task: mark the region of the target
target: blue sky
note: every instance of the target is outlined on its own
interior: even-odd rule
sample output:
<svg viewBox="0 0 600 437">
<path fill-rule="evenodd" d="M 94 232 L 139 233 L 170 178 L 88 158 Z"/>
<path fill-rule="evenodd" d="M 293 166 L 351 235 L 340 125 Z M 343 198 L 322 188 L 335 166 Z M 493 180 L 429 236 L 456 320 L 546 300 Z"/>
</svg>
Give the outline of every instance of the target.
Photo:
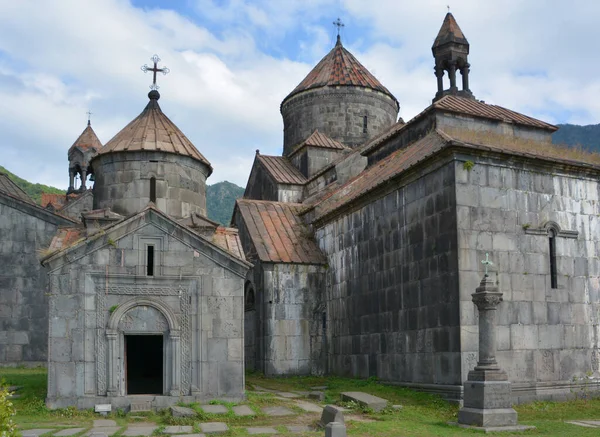
<svg viewBox="0 0 600 437">
<path fill-rule="evenodd" d="M 156 52 L 172 72 L 159 80 L 162 108 L 216 168 L 208 183 L 226 180 L 245 185 L 256 148 L 265 154 L 281 154 L 282 124 L 278 104 L 334 45 L 336 31 L 332 23 L 339 16 L 346 24 L 341 34 L 345 46 L 396 96 L 401 105 L 400 116 L 407 120 L 428 106 L 436 90 L 431 47 L 446 12 L 447 1 L 349 0 L 161 0 L 0 0 L 0 164 L 26 179 L 65 188 L 68 182 L 67 150 L 85 127 L 87 109 L 93 111 L 92 125 L 104 144 L 144 108 L 151 76 L 139 70 Z M 477 0 L 455 0 L 451 10 L 471 44 L 471 87 L 477 98 L 555 123 L 600 124 L 600 58 L 596 54 L 600 33 L 600 2 L 593 0 L 500 0 L 493 2 Z"/>
</svg>

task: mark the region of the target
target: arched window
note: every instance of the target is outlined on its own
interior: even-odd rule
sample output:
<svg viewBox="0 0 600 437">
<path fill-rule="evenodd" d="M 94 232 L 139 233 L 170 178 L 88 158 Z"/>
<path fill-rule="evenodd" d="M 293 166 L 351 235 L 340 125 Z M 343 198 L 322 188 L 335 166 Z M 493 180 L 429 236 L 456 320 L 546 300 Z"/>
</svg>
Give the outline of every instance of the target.
<svg viewBox="0 0 600 437">
<path fill-rule="evenodd" d="M 151 177 L 150 180 L 150 191 L 149 195 L 150 199 L 151 202 L 156 203 L 156 179 L 155 177 Z"/>
<path fill-rule="evenodd" d="M 254 288 L 251 282 L 247 280 L 245 287 L 245 311 L 251 311 L 255 309 L 255 293 Z"/>
<path fill-rule="evenodd" d="M 549 254 L 550 270 L 551 288 L 554 289 L 558 288 L 557 281 L 557 273 L 556 250 L 556 240 L 557 232 L 553 227 L 548 230 L 549 242 Z"/>
<path fill-rule="evenodd" d="M 368 129 L 368 118 L 366 114 L 363 118 L 363 133 L 367 133 Z"/>
</svg>

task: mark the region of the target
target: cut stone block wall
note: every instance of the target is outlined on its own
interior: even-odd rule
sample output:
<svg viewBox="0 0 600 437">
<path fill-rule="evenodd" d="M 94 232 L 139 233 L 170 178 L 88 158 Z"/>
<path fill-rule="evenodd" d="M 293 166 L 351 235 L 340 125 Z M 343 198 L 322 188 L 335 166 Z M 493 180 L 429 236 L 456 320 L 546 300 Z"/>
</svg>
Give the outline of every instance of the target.
<svg viewBox="0 0 600 437">
<path fill-rule="evenodd" d="M 320 225 L 316 232 L 320 248 L 328 255 L 329 268 L 327 294 L 327 342 L 329 372 L 340 375 L 359 377 L 376 376 L 382 380 L 423 384 L 461 384 L 460 349 L 454 174 L 454 165 L 450 163 L 426 172 L 417 179 L 388 187 L 387 193 L 374 194 L 368 203 Z"/>
<path fill-rule="evenodd" d="M 40 252 L 48 247 L 59 226 L 71 223 L 47 211 L 12 200 L 0 195 L 0 265 L 3 269 L 0 273 L 0 364 L 45 364 L 47 358 L 48 324 L 48 282 L 46 272 L 39 262 Z"/>
<path fill-rule="evenodd" d="M 463 157 L 475 163 L 470 170 L 461 162 L 456 162 L 456 189 L 460 291 L 462 375 L 464 380 L 477 361 L 477 312 L 470 298 L 484 271 L 480 262 L 488 251 L 495 265 L 493 270 L 505 299 L 498 307 L 498 361 L 513 383 L 513 396 L 520 401 L 570 395 L 570 383 L 589 372 L 600 372 L 599 340 L 600 286 L 599 236 L 600 228 L 600 187 L 596 177 L 567 172 L 558 167 L 537 167 L 517 159 L 497 161 L 480 157 Z M 550 273 L 549 239 L 545 226 L 549 222 L 555 222 L 561 230 L 556 239 L 556 255 L 558 288 L 551 288 Z"/>
</svg>

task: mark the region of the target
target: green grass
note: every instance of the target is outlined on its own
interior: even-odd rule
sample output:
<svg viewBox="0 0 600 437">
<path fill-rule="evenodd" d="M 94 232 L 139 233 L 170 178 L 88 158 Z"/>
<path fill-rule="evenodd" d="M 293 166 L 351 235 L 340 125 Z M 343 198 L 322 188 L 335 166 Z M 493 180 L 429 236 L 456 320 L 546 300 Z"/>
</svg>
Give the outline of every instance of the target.
<svg viewBox="0 0 600 437">
<path fill-rule="evenodd" d="M 344 391 L 363 391 L 387 399 L 391 404 L 402 404 L 404 409 L 396 410 L 389 408 L 378 414 L 357 408 L 345 414 L 358 420 L 347 420 L 347 431 L 349 436 L 395 437 L 400 436 L 448 437 L 457 436 L 482 435 L 476 432 L 449 426 L 447 422 L 456 421 L 458 407 L 444 401 L 438 397 L 397 387 L 383 385 L 372 379 L 360 380 L 331 377 L 296 377 L 271 379 L 252 373 L 247 378 L 247 400 L 239 404 L 246 404 L 257 413 L 256 417 L 235 417 L 230 410 L 236 404 L 229 402 L 214 402 L 229 407 L 229 413 L 223 415 L 205 414 L 197 403 L 190 405 L 199 412 L 199 417 L 193 420 L 175 420 L 165 412 L 144 414 L 144 421 L 154 422 L 161 426 L 172 424 L 196 424 L 200 421 L 223 421 L 228 423 L 232 430 L 225 436 L 246 436 L 245 426 L 267 426 L 276 428 L 282 435 L 286 435 L 284 425 L 291 424 L 314 424 L 319 416 L 306 414 L 287 417 L 269 417 L 260 411 L 262 407 L 280 405 L 296 409 L 292 399 L 278 399 L 274 393 L 260 393 L 253 390 L 255 386 L 277 391 L 308 391 L 314 386 L 327 386 L 325 403 L 339 403 L 340 393 Z M 44 405 L 47 373 L 45 369 L 0 368 L 0 377 L 6 384 L 23 386 L 19 393 L 22 397 L 14 401 L 17 411 L 16 421 L 21 428 L 72 426 L 89 427 L 96 416 L 90 411 L 78 411 L 72 408 L 50 411 Z M 537 402 L 516 407 L 521 424 L 537 426 L 536 430 L 519 433 L 501 433 L 502 436 L 528 435 L 533 436 L 600 436 L 599 429 L 580 427 L 565 423 L 571 420 L 600 420 L 600 400 L 578 400 L 564 403 Z M 113 413 L 110 417 L 122 425 L 135 422 L 130 416 Z M 296 436 L 323 436 L 322 430 Z M 154 435 L 160 435 L 161 427 Z"/>
</svg>

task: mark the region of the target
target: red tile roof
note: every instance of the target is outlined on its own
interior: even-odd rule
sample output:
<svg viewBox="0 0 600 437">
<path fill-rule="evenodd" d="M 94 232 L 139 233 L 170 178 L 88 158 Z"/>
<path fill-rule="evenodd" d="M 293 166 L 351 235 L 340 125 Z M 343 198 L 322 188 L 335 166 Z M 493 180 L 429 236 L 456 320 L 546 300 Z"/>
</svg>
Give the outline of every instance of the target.
<svg viewBox="0 0 600 437">
<path fill-rule="evenodd" d="M 341 42 L 338 37 L 338 41 L 335 46 L 313 69 L 305 78 L 284 100 L 284 102 L 289 98 L 296 94 L 306 90 L 328 86 L 353 86 L 373 89 L 386 94 L 397 101 L 390 91 L 379 82 L 353 55 L 342 46 Z"/>
<path fill-rule="evenodd" d="M 326 259 L 315 242 L 310 231 L 297 214 L 303 206 L 299 204 L 252 200 L 238 199 L 237 204 L 244 223 L 256 249 L 259 259 L 264 262 L 310 264 L 324 264 Z"/>
<path fill-rule="evenodd" d="M 468 42 L 462 31 L 458 25 L 455 19 L 451 13 L 447 13 L 444 20 L 442 25 L 433 45 L 433 47 L 437 47 L 445 44 L 450 42 L 454 42 L 468 45 Z"/>
<path fill-rule="evenodd" d="M 215 231 L 212 238 L 212 242 L 216 245 L 230 253 L 240 259 L 245 260 L 245 256 L 239 237 L 237 229 L 223 227 L 219 226 Z"/>
<path fill-rule="evenodd" d="M 295 167 L 291 163 L 286 157 L 261 155 L 257 153 L 257 158 L 259 161 L 278 183 L 289 184 L 302 185 L 306 183 L 306 177 Z"/>
<path fill-rule="evenodd" d="M 141 114 L 132 121 L 118 133 L 99 151 L 99 155 L 115 152 L 142 151 L 158 151 L 188 156 L 205 164 L 212 170 L 210 163 L 196 148 L 192 143 L 170 119 L 162 112 L 155 94 L 151 92 L 148 96 L 153 96 Z"/>
<path fill-rule="evenodd" d="M 24 192 L 19 186 L 10 179 L 6 173 L 0 172 L 0 192 L 2 192 L 25 202 L 34 204 L 35 203 L 31 197 Z"/>
<path fill-rule="evenodd" d="M 340 142 L 335 140 L 331 138 L 325 134 L 315 130 L 308 138 L 301 143 L 294 149 L 290 155 L 290 157 L 305 147 L 315 147 L 328 149 L 341 150 L 352 150 Z"/>
<path fill-rule="evenodd" d="M 451 112 L 498 120 L 517 124 L 542 128 L 554 131 L 558 130 L 558 127 L 542 121 L 499 106 L 487 104 L 478 100 L 457 96 L 447 95 L 436 101 L 428 108 L 423 112 L 426 112 L 432 108 L 439 109 Z"/>
<path fill-rule="evenodd" d="M 85 228 L 59 228 L 56 234 L 53 238 L 50 245 L 48 251 L 52 252 L 64 249 L 70 246 L 77 241 L 85 237 Z"/>
<path fill-rule="evenodd" d="M 70 148 L 69 151 L 74 148 L 77 147 L 85 151 L 89 149 L 93 149 L 97 151 L 101 149 L 102 145 L 100 141 L 89 123 L 82 133 L 73 144 Z"/>
<path fill-rule="evenodd" d="M 41 206 L 45 208 L 50 204 L 55 210 L 59 210 L 65 205 L 66 201 L 66 194 L 42 193 L 41 196 Z"/>
</svg>

